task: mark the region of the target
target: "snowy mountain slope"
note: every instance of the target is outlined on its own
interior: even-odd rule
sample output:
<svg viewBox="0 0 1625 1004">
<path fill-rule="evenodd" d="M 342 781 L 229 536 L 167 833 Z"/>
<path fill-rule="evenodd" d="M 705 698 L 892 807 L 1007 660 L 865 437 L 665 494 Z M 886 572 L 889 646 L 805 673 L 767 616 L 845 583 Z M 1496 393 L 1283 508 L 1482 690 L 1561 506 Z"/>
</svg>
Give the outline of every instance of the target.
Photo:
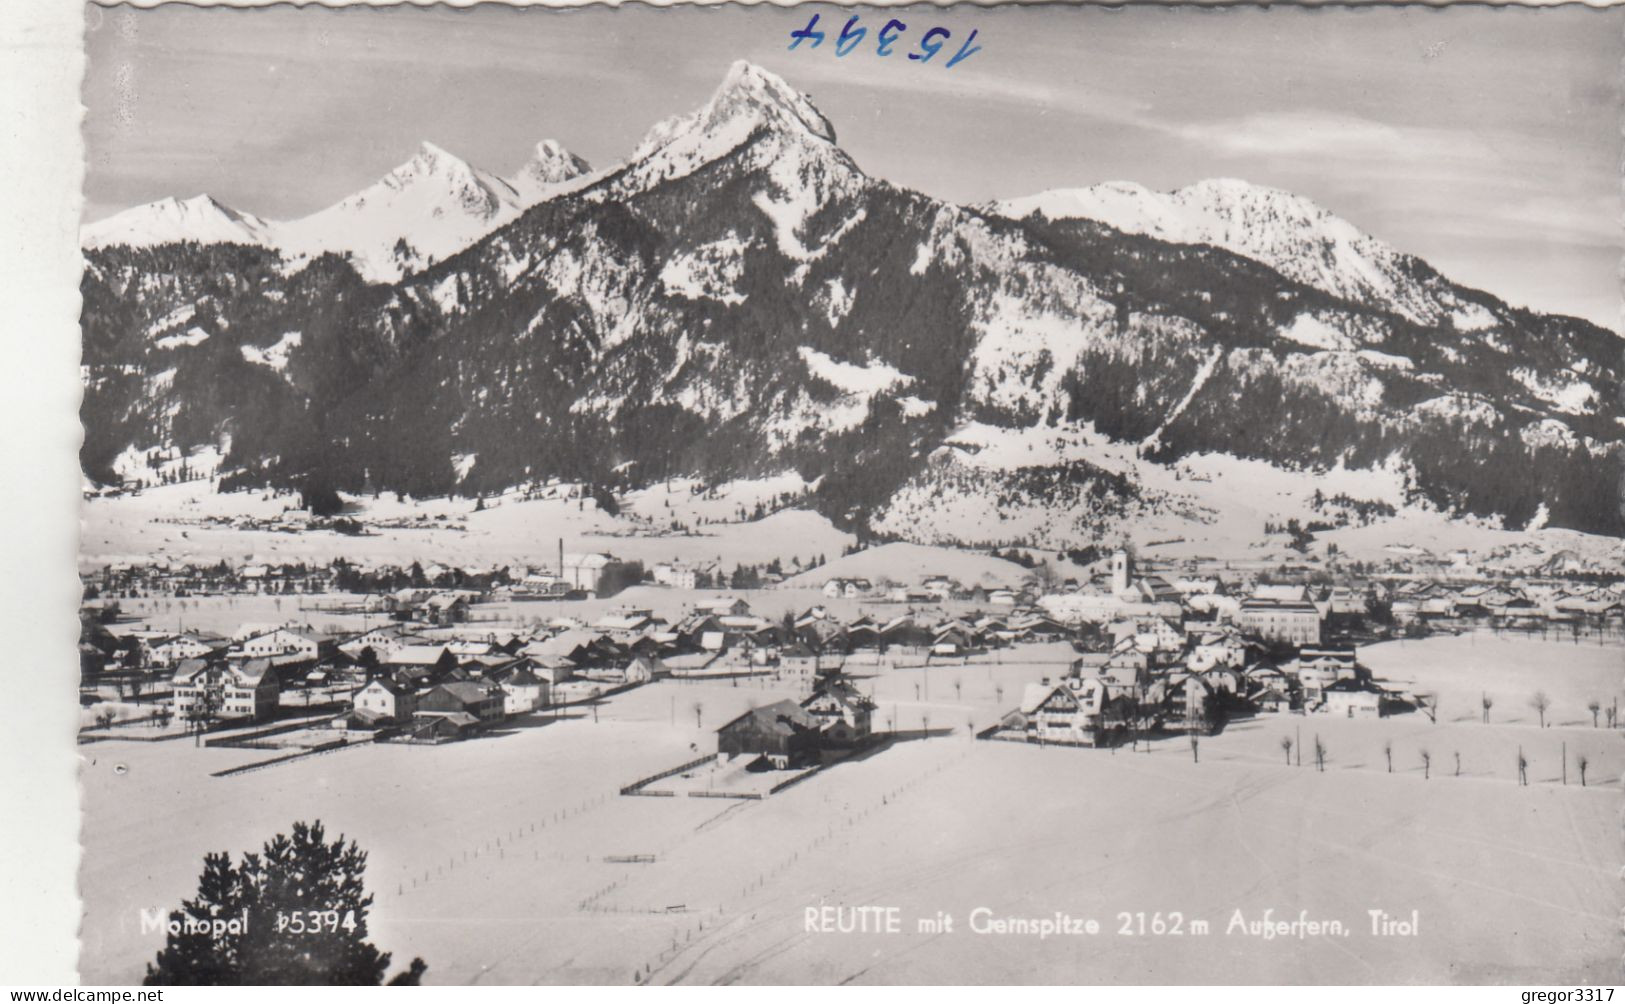
<svg viewBox="0 0 1625 1004">
<path fill-rule="evenodd" d="M 265 247 L 280 251 L 292 271 L 329 252 L 347 259 L 367 281 L 389 283 L 455 254 L 492 231 L 517 218 L 525 209 L 567 191 L 590 171 L 589 166 L 553 140 L 539 142 L 530 160 L 508 181 L 478 168 L 426 141 L 412 157 L 368 187 L 308 216 L 286 222 L 270 221 L 226 207 L 205 194 L 183 201 L 166 199 L 83 226 L 80 239 L 85 248 L 153 247 L 189 241 L 201 244 L 239 244 Z"/>
<path fill-rule="evenodd" d="M 389 281 L 458 252 L 478 238 L 516 217 L 523 208 L 519 194 L 506 182 L 473 166 L 426 141 L 413 157 L 370 186 L 329 207 L 279 227 L 279 245 L 286 255 L 308 259 L 330 251 L 349 257 L 368 280 Z"/>
<path fill-rule="evenodd" d="M 1060 189 L 996 203 L 991 210 L 1016 219 L 1037 213 L 1051 220 L 1092 219 L 1127 233 L 1146 235 L 1174 243 L 1212 245 L 1261 261 L 1288 277 L 1348 301 L 1385 303 L 1395 312 L 1423 325 L 1445 322 L 1461 330 L 1471 330 L 1491 322 L 1482 306 L 1461 297 L 1425 263 L 1402 253 L 1299 195 L 1231 179 L 1208 179 L 1171 192 L 1154 192 L 1131 182 L 1113 182 L 1086 188 Z"/>
<path fill-rule="evenodd" d="M 82 227 L 81 240 L 86 249 L 114 246 L 148 247 L 185 241 L 207 244 L 228 243 L 267 246 L 277 243 L 276 224 L 226 206 L 206 194 L 183 200 L 168 198 L 127 210 Z"/>
<path fill-rule="evenodd" d="M 266 249 L 219 247 L 92 251 L 86 279 L 86 471 L 108 482 L 128 449 L 203 447 L 227 429 L 226 484 L 326 484 L 356 492 L 365 484 L 417 494 L 491 492 L 548 476 L 630 490 L 674 476 L 713 482 L 794 473 L 816 487 L 809 501 L 842 527 L 933 541 L 1080 544 L 1102 539 L 1127 519 L 1197 525 L 1243 498 L 1249 475 L 1227 479 L 1227 489 L 1176 474 L 1194 456 L 1307 484 L 1324 471 L 1403 472 L 1368 479 L 1391 512 L 1412 504 L 1521 527 L 1543 512 L 1555 525 L 1625 534 L 1611 490 L 1625 455 L 1625 430 L 1607 393 L 1623 374 L 1614 336 L 1584 322 L 1519 311 L 1414 266 L 1435 306 L 1456 298 L 1483 308 L 1472 330 L 1419 322 L 1390 295 L 1322 286 L 1213 243 L 1172 242 L 1082 219 L 988 213 L 944 203 L 865 175 L 834 142 L 834 130 L 807 98 L 758 67 L 736 64 L 704 107 L 657 126 L 624 165 L 566 178 L 555 193 L 450 255 L 390 283 L 369 285 L 336 254 L 292 271 Z M 1054 430 L 1065 449 L 1030 456 L 1003 447 L 966 466 L 966 426 L 998 430 L 1036 451 L 1030 430 Z M 153 326 L 168 336 L 200 327 L 207 340 L 159 348 Z M 453 168 L 421 172 L 446 192 Z"/>
</svg>

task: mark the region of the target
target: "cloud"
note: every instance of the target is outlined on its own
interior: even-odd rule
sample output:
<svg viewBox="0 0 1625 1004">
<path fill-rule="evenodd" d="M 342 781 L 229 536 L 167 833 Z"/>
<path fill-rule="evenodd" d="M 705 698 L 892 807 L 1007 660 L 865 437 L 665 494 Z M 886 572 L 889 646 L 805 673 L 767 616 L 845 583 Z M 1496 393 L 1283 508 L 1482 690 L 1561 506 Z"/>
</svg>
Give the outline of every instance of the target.
<svg viewBox="0 0 1625 1004">
<path fill-rule="evenodd" d="M 804 82 L 826 86 L 857 87 L 870 91 L 899 92 L 945 100 L 1014 105 L 1029 110 L 1040 108 L 1089 118 L 1154 128 L 1158 125 L 1150 117 L 1150 104 L 1138 95 L 1089 87 L 1061 85 L 974 70 L 968 62 L 951 73 L 902 72 L 880 60 L 871 59 L 861 63 L 807 60 L 803 66 L 795 66 L 785 77 L 799 87 Z M 904 70 L 919 70 L 911 65 Z"/>
<path fill-rule="evenodd" d="M 1425 146 L 1438 146 L 1436 136 L 1407 136 L 1405 129 L 1357 116 L 1317 111 L 1294 111 L 1256 114 L 1210 122 L 1176 125 L 1157 124 L 1153 127 L 1226 156 L 1393 156 L 1397 154 L 1416 154 L 1418 137 L 1426 140 Z"/>
</svg>

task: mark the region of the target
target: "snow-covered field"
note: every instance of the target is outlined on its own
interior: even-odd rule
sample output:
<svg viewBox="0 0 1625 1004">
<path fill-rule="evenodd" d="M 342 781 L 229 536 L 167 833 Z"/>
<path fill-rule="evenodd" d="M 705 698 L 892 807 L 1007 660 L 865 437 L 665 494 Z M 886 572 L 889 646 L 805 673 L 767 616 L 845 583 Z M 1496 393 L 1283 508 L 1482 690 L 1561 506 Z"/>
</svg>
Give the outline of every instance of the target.
<svg viewBox="0 0 1625 1004">
<path fill-rule="evenodd" d="M 1493 673 L 1510 694 L 1538 683 L 1554 697 L 1554 728 L 1500 718 L 1490 725 L 1412 715 L 1375 721 L 1289 716 L 1240 722 L 1201 742 L 1199 764 L 1181 739 L 1164 740 L 1150 753 L 1071 750 L 972 740 L 969 733 L 1015 702 L 1022 683 L 1059 672 L 1065 655 L 1040 646 L 1006 654 L 994 665 L 855 672 L 879 705 L 877 720 L 918 736 L 830 770 L 764 801 L 618 797 L 618 787 L 715 748 L 711 729 L 751 706 L 792 694 L 771 683 L 659 683 L 610 698 L 598 712 L 524 722 L 489 738 L 441 747 L 365 746 L 226 779 L 207 774 L 269 753 L 111 741 L 84 747 L 83 980 L 132 982 L 159 942 L 140 930 L 139 908 L 170 907 L 192 892 L 205 850 L 250 850 L 297 819 L 320 819 L 368 849 L 373 938 L 401 964 L 421 954 L 432 982 L 1135 982 L 1598 982 L 1613 974 L 1617 952 L 1619 779 L 1625 754 L 1616 732 L 1571 724 L 1574 704 L 1609 680 L 1608 650 L 1480 637 L 1368 648 L 1363 658 L 1395 679 L 1403 662 L 1446 694 L 1474 687 L 1468 673 Z M 817 934 L 804 929 L 808 907 L 897 906 L 905 928 L 901 934 Z M 966 925 L 979 906 L 998 916 L 1095 918 L 1101 934 L 1047 938 L 973 933 Z M 1236 910 L 1254 922 L 1271 908 L 1275 919 L 1341 920 L 1344 937 L 1264 940 L 1227 932 Z M 1206 920 L 1208 935 L 1118 935 L 1124 911 Z M 1285 763 L 1279 739 L 1301 736 L 1330 750 L 1326 772 Z M 1369 909 L 1422 920 L 1417 937 L 1372 937 Z M 914 922 L 944 910 L 954 917 L 953 933 L 918 933 Z M 1529 788 L 1516 785 L 1513 756 L 1521 744 L 1531 760 Z M 1590 757 L 1589 788 L 1580 788 L 1574 758 Z M 1432 778 L 1422 779 L 1421 749 L 1433 752 Z M 1557 752 L 1565 741 L 1570 762 L 1564 787 Z M 1394 745 L 1394 773 L 1387 773 L 1383 744 Z M 605 860 L 653 854 L 652 864 Z"/>
<path fill-rule="evenodd" d="M 1358 657 L 1380 678 L 1411 692 L 1434 692 L 1439 695 L 1441 720 L 1480 722 L 1484 695 L 1492 701 L 1491 721 L 1536 726 L 1540 715 L 1528 703 L 1538 690 L 1551 700 L 1545 718 L 1551 726 L 1593 726 L 1587 704 L 1594 700 L 1606 708 L 1616 697 L 1625 704 L 1625 648 L 1584 639 L 1577 643 L 1568 639 L 1546 641 L 1521 635 L 1498 635 L 1486 629 L 1458 636 L 1437 636 L 1421 640 L 1396 641 L 1360 648 Z"/>
<path fill-rule="evenodd" d="M 833 564 L 854 538 L 799 502 L 811 486 L 793 473 L 708 487 L 680 478 L 628 493 L 614 517 L 589 498 L 523 498 L 515 489 L 487 500 L 482 510 L 469 498 L 348 497 L 350 515 L 371 531 L 361 536 L 234 526 L 209 520 L 280 520 L 298 505 L 297 495 L 256 492 L 217 493 L 215 481 L 199 480 L 88 500 L 82 507 L 80 565 L 87 570 L 117 562 L 327 562 L 338 556 L 365 565 L 442 562 L 463 567 L 554 563 L 560 538 L 568 552 L 604 551 L 649 565 L 664 561 L 762 564 L 778 558 L 789 575 L 820 556 Z M 1267 561 L 1302 560 L 1283 534 L 1265 535 L 1264 525 L 1329 518 L 1312 504 L 1316 493 L 1365 501 L 1403 497 L 1403 470 L 1295 472 L 1223 455 L 1192 455 L 1169 467 L 1142 460 L 1133 444 L 1114 443 L 1084 427 L 1001 429 L 972 424 L 955 435 L 955 462 L 971 472 L 1004 472 L 1078 457 L 1143 486 L 1131 523 L 1107 535 L 1114 544 L 1125 531 L 1147 557 Z M 1557 529 L 1506 529 L 1408 504 L 1387 519 L 1321 532 L 1314 554 L 1333 543 L 1344 558 L 1368 561 L 1461 551 L 1497 567 L 1534 567 L 1561 553 L 1594 567 L 1612 568 L 1625 561 L 1620 540 Z M 930 477 L 899 492 L 875 519 L 876 530 L 922 542 L 1013 542 L 1042 550 L 1074 538 L 1081 509 L 1044 504 L 1016 505 L 989 486 L 983 492 L 962 484 L 947 496 Z M 1009 581 L 1004 563 L 944 547 L 897 548 L 816 575 L 817 585 L 833 574 L 904 581 L 914 571 L 955 575 L 964 581 Z M 164 470 L 214 470 L 220 460 L 216 451 L 165 460 Z"/>
<path fill-rule="evenodd" d="M 358 537 L 329 531 L 288 532 L 203 522 L 211 518 L 274 521 L 298 506 L 298 496 L 253 492 L 217 493 L 213 482 L 201 480 L 143 490 L 138 494 L 90 499 L 82 507 L 80 565 L 89 569 L 116 562 L 193 561 L 329 562 L 338 556 L 365 565 L 439 562 L 478 569 L 513 564 L 554 565 L 561 537 L 567 552 L 606 552 L 650 565 L 662 561 L 721 561 L 729 571 L 735 564 L 837 557 L 855 539 L 806 509 L 785 509 L 756 520 L 736 522 L 741 507 L 750 515 L 756 505 L 805 488 L 800 479 L 783 477 L 725 485 L 696 496 L 681 482 L 631 493 L 621 517 L 602 512 L 592 499 L 522 499 L 514 492 L 489 500 L 482 511 L 468 498 L 396 499 L 391 495 L 348 499 L 358 520 L 375 531 Z M 670 532 L 674 518 L 689 528 L 687 533 Z"/>
</svg>

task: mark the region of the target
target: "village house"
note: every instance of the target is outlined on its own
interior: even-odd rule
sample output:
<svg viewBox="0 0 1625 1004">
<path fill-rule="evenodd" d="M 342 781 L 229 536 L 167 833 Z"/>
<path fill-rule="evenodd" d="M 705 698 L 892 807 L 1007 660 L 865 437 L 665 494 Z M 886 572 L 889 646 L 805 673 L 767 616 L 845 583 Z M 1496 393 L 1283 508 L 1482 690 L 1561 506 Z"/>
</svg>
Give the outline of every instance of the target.
<svg viewBox="0 0 1625 1004">
<path fill-rule="evenodd" d="M 1151 617 L 1115 622 L 1110 627 L 1110 633 L 1116 643 L 1127 639 L 1131 640 L 1135 649 L 1140 652 L 1169 654 L 1182 652 L 1185 648 L 1185 635 L 1180 629 L 1163 618 Z"/>
<path fill-rule="evenodd" d="M 483 724 L 476 717 L 465 712 L 419 715 L 412 720 L 406 735 L 408 741 L 416 743 L 438 743 L 462 740 L 477 734 Z"/>
<path fill-rule="evenodd" d="M 405 626 L 398 624 L 391 624 L 371 629 L 343 640 L 337 646 L 340 651 L 353 658 L 359 659 L 364 651 L 370 648 L 377 659 L 381 660 L 394 649 L 410 642 L 410 636 Z"/>
<path fill-rule="evenodd" d="M 1216 666 L 1241 667 L 1245 665 L 1247 656 L 1246 645 L 1234 628 L 1216 630 L 1210 627 L 1191 634 L 1186 659 L 1186 668 L 1193 672 L 1202 672 Z"/>
<path fill-rule="evenodd" d="M 434 594 L 424 601 L 421 607 L 424 617 L 429 623 L 442 625 L 467 622 L 469 614 L 470 595 L 459 591 L 448 591 Z"/>
<path fill-rule="evenodd" d="M 467 681 L 453 681 L 436 685 L 419 694 L 414 715 L 418 718 L 429 716 L 466 713 L 483 724 L 503 717 L 505 696 L 502 687 L 485 682 Z"/>
<path fill-rule="evenodd" d="M 822 746 L 838 748 L 845 748 L 862 744 L 871 737 L 871 718 L 875 705 L 846 680 L 832 679 L 820 685 L 813 695 L 801 702 L 801 707 L 819 723 Z"/>
<path fill-rule="evenodd" d="M 541 599 L 561 599 L 572 590 L 570 581 L 562 576 L 545 572 L 530 572 L 523 577 L 513 590 L 514 596 Z"/>
<path fill-rule="evenodd" d="M 260 722 L 271 718 L 278 707 L 280 684 L 269 660 L 255 659 L 234 663 L 201 659 L 190 659 L 182 662 L 171 678 L 173 712 L 177 718 L 185 720 L 196 715 L 207 715 L 221 719 L 245 718 Z"/>
<path fill-rule="evenodd" d="M 1352 647 L 1307 647 L 1300 650 L 1293 672 L 1301 689 L 1306 706 L 1311 708 L 1318 704 L 1323 693 L 1332 685 L 1340 681 L 1357 679 L 1361 675 L 1356 658 L 1356 650 Z"/>
<path fill-rule="evenodd" d="M 577 672 L 577 665 L 565 657 L 554 655 L 525 655 L 524 662 L 527 670 L 546 682 L 550 688 L 574 678 Z"/>
<path fill-rule="evenodd" d="M 148 663 L 155 666 L 170 667 L 188 659 L 203 658 L 224 651 L 227 646 L 226 639 L 194 633 L 185 633 L 150 644 L 146 647 Z"/>
<path fill-rule="evenodd" d="M 352 699 L 352 707 L 355 712 L 375 722 L 386 724 L 406 721 L 411 719 L 416 709 L 415 692 L 387 677 L 377 677 L 357 691 Z"/>
<path fill-rule="evenodd" d="M 671 672 L 663 660 L 657 656 L 646 654 L 637 654 L 623 667 L 621 673 L 623 682 L 629 684 L 645 684 L 669 676 Z"/>
<path fill-rule="evenodd" d="M 1018 601 L 1017 594 L 1013 590 L 1005 588 L 991 590 L 988 595 L 988 602 L 993 606 L 1014 607 Z"/>
<path fill-rule="evenodd" d="M 780 674 L 808 684 L 817 676 L 820 663 L 820 654 L 803 642 L 796 641 L 780 648 L 778 655 Z"/>
<path fill-rule="evenodd" d="M 664 625 L 664 621 L 654 618 L 650 609 L 623 609 L 608 612 L 593 623 L 592 629 L 622 640 L 633 638 L 657 626 Z"/>
<path fill-rule="evenodd" d="M 867 595 L 872 590 L 873 586 L 870 580 L 862 578 L 845 579 L 841 578 L 827 580 L 823 588 L 823 592 L 826 597 L 837 598 L 859 599 Z"/>
<path fill-rule="evenodd" d="M 722 618 L 747 616 L 750 612 L 750 605 L 743 599 L 731 596 L 697 602 L 695 609 L 698 614 Z"/>
<path fill-rule="evenodd" d="M 1345 586 L 1337 586 L 1332 588 L 1328 596 L 1330 613 L 1347 616 L 1363 616 L 1368 612 L 1369 600 L 1367 594 Z"/>
<path fill-rule="evenodd" d="M 1279 712 L 1291 710 L 1293 704 L 1294 682 L 1281 668 L 1270 662 L 1260 662 L 1248 667 L 1243 671 L 1242 696 L 1258 710 L 1268 712 Z"/>
<path fill-rule="evenodd" d="M 404 685 L 417 689 L 436 681 L 456 667 L 458 659 L 443 645 L 415 644 L 398 647 L 379 660 L 380 668 Z"/>
<path fill-rule="evenodd" d="M 244 657 L 255 658 L 285 655 L 293 655 L 314 662 L 337 650 L 335 641 L 327 636 L 306 630 L 286 627 L 282 627 L 246 638 L 236 648 Z"/>
<path fill-rule="evenodd" d="M 662 562 L 652 566 L 651 577 L 655 583 L 677 589 L 696 590 L 701 574 L 711 577 L 714 564 L 699 565 L 682 562 Z"/>
<path fill-rule="evenodd" d="M 503 713 L 509 716 L 525 714 L 549 704 L 549 688 L 547 682 L 529 671 L 523 664 L 517 664 L 492 675 L 492 679 L 500 686 L 503 698 Z"/>
<path fill-rule="evenodd" d="M 1006 726 L 1021 728 L 1030 742 L 1097 746 L 1108 742 L 1107 711 L 1112 699 L 1106 682 L 1098 677 L 1070 676 L 1058 683 L 1051 683 L 1047 678 L 1039 683 L 1027 685 L 1017 715 L 1007 717 Z"/>
<path fill-rule="evenodd" d="M 972 631 L 961 625 L 950 625 L 937 630 L 931 641 L 930 655 L 934 657 L 960 657 L 974 647 Z"/>
<path fill-rule="evenodd" d="M 1320 713 L 1349 718 L 1382 716 L 1386 711 L 1383 691 L 1372 682 L 1352 679 L 1340 679 L 1322 689 L 1320 703 L 1311 709 Z"/>
</svg>

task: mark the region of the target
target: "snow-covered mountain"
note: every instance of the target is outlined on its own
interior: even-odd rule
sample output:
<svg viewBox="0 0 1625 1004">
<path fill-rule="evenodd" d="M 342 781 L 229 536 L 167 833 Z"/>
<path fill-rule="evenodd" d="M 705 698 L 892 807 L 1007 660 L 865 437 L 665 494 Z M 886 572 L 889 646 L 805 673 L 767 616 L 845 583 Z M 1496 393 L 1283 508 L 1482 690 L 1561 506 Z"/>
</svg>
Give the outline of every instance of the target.
<svg viewBox="0 0 1625 1004">
<path fill-rule="evenodd" d="M 1148 235 L 1171 243 L 1212 245 L 1259 261 L 1288 277 L 1338 297 L 1358 302 L 1380 301 L 1417 323 L 1432 324 L 1444 321 L 1463 331 L 1482 326 L 1490 320 L 1484 310 L 1460 301 L 1441 278 L 1421 260 L 1402 253 L 1302 196 L 1234 179 L 1208 179 L 1171 192 L 1155 192 L 1133 182 L 1112 182 L 1085 188 L 1061 189 L 995 203 L 991 210 L 1017 219 L 1036 213 L 1050 220 L 1089 219 L 1127 233 Z"/>
<path fill-rule="evenodd" d="M 374 281 L 389 281 L 456 253 L 495 228 L 517 217 L 522 210 L 521 197 L 508 182 L 474 167 L 433 144 L 424 142 L 416 154 L 377 182 L 327 208 L 279 227 L 279 247 L 288 255 L 310 257 L 330 251 L 350 257 L 364 277 Z"/>
<path fill-rule="evenodd" d="M 522 206 L 528 208 L 567 190 L 570 183 L 590 173 L 590 165 L 583 159 L 571 153 L 554 140 L 549 139 L 538 143 L 529 161 L 506 182 L 515 191 Z"/>
<path fill-rule="evenodd" d="M 348 259 L 368 282 L 391 282 L 459 252 L 483 236 L 518 217 L 526 209 L 568 190 L 570 182 L 586 174 L 589 166 L 553 140 L 539 142 L 531 158 L 510 181 L 473 166 L 432 143 L 423 142 L 414 156 L 368 187 L 308 216 L 286 222 L 269 221 L 225 206 L 205 194 L 183 201 L 164 199 L 84 226 L 81 243 L 87 248 L 119 246 L 150 247 L 189 241 L 200 244 L 243 244 L 276 249 L 295 266 L 330 251 Z"/>
<path fill-rule="evenodd" d="M 784 225 L 781 232 L 792 245 L 798 222 L 832 195 L 831 186 L 842 186 L 861 175 L 846 153 L 836 145 L 834 128 L 805 95 L 798 93 L 781 78 L 745 60 L 733 63 L 708 102 L 694 112 L 672 116 L 654 125 L 633 152 L 626 165 L 596 197 L 625 198 L 671 180 L 685 177 L 744 148 L 748 160 L 737 165 L 741 171 L 771 167 L 774 189 L 758 193 Z M 808 196 L 808 204 L 783 201 L 791 191 Z"/>
<path fill-rule="evenodd" d="M 226 206 L 205 194 L 182 200 L 171 197 L 129 209 L 85 226 L 81 233 L 82 245 L 87 249 L 113 246 L 148 247 L 188 241 L 204 244 L 227 243 L 266 246 L 275 244 L 275 224 Z"/>
<path fill-rule="evenodd" d="M 228 485 L 319 484 L 430 493 L 489 491 L 552 476 L 625 488 L 676 475 L 709 479 L 794 474 L 816 488 L 813 503 L 843 525 L 926 540 L 1070 547 L 1098 541 L 1131 518 L 1172 536 L 1248 505 L 1257 528 L 1272 515 L 1251 485 L 1289 482 L 1307 506 L 1317 479 L 1330 478 L 1317 519 L 1376 519 L 1414 505 L 1518 527 L 1531 522 L 1625 535 L 1613 487 L 1625 472 L 1625 424 L 1609 391 L 1625 376 L 1615 335 L 1580 320 L 1533 314 L 1453 283 L 1297 198 L 1224 182 L 1195 187 L 1172 204 L 1131 192 L 1111 203 L 1118 226 L 1083 215 L 958 207 L 863 174 L 810 100 L 762 68 L 736 63 L 704 106 L 657 125 L 623 165 L 566 178 L 546 201 L 518 213 L 525 196 L 434 155 L 378 197 L 490 231 L 393 282 L 372 283 L 332 256 L 294 271 L 274 249 L 220 246 L 91 251 L 84 289 L 86 471 L 104 482 L 119 478 L 120 458 L 219 447 Z M 546 158 L 567 174 L 578 166 L 545 150 Z"/>
</svg>

